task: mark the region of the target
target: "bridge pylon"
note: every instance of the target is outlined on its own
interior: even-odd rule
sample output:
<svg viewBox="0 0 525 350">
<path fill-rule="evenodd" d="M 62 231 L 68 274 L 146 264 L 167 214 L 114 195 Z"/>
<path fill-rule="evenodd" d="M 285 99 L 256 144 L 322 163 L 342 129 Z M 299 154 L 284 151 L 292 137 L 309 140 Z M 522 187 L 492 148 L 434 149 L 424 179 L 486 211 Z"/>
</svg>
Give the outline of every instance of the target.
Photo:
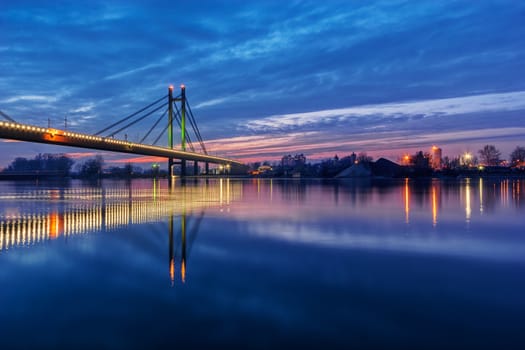
<svg viewBox="0 0 525 350">
<path fill-rule="evenodd" d="M 186 105 L 185 84 L 180 84 L 181 92 L 179 98 L 173 98 L 173 85 L 169 85 L 168 98 L 168 147 L 173 150 L 173 137 L 174 139 L 173 122 L 174 117 L 173 110 L 173 103 L 179 101 L 181 102 L 181 106 L 180 115 L 181 119 L 180 123 L 181 129 L 181 150 L 186 152 Z M 169 158 L 168 163 L 168 171 L 170 179 L 173 175 L 173 167 L 174 163 L 173 158 Z M 185 158 L 180 160 L 181 170 L 181 177 L 185 177 L 186 173 L 186 162 Z"/>
<path fill-rule="evenodd" d="M 168 91 L 168 147 L 173 150 L 173 100 L 174 102 L 173 95 L 173 85 L 170 85 Z M 171 179 L 173 175 L 173 158 L 169 157 L 171 158 L 168 158 L 168 175 L 170 180 L 169 183 L 171 183 Z"/>
</svg>

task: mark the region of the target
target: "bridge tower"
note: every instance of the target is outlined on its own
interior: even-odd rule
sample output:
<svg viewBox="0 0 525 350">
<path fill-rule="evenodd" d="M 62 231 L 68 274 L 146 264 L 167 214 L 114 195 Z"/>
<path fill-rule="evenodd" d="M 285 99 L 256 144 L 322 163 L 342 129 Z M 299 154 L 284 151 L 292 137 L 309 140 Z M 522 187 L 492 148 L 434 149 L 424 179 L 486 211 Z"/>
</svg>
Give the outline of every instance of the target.
<svg viewBox="0 0 525 350">
<path fill-rule="evenodd" d="M 173 85 L 169 85 L 168 98 L 169 101 L 168 106 L 168 147 L 173 150 L 173 100 L 174 102 L 173 95 Z M 170 180 L 169 183 L 171 183 L 171 179 L 173 174 L 173 158 L 169 158 L 168 161 L 168 175 Z"/>
<path fill-rule="evenodd" d="M 173 103 L 177 101 L 181 101 L 181 108 L 180 112 L 181 120 L 181 150 L 186 152 L 186 107 L 185 84 L 180 84 L 181 91 L 180 98 L 173 98 L 173 85 L 169 85 L 168 98 L 168 147 L 173 150 L 173 139 L 174 135 L 173 126 Z M 171 178 L 173 174 L 173 167 L 174 163 L 173 158 L 169 158 L 168 163 L 168 169 L 169 177 Z M 181 177 L 185 177 L 186 173 L 186 160 L 182 158 L 180 162 L 181 168 Z"/>
</svg>

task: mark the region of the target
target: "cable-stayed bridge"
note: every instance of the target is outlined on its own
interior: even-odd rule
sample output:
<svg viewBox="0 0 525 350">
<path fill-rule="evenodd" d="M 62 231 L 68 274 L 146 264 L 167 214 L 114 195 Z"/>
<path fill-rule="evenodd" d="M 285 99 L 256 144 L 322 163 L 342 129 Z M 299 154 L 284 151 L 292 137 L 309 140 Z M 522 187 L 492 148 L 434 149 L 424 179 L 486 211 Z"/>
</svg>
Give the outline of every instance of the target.
<svg viewBox="0 0 525 350">
<path fill-rule="evenodd" d="M 194 116 L 186 97 L 185 86 L 181 84 L 181 91 L 179 95 L 173 97 L 173 86 L 169 87 L 168 94 L 133 113 L 117 121 L 95 133 L 91 134 L 25 124 L 17 122 L 6 114 L 0 111 L 0 115 L 6 120 L 0 122 L 0 138 L 84 148 L 167 158 L 170 175 L 173 175 L 173 164 L 181 164 L 181 176 L 185 176 L 187 160 L 194 162 L 194 168 L 198 169 L 198 162 L 205 163 L 205 173 L 209 174 L 209 164 L 219 164 L 227 167 L 243 165 L 235 160 L 209 154 L 204 143 Z M 136 142 L 128 141 L 127 136 L 123 139 L 116 137 L 135 125 L 162 111 L 164 111 L 155 121 L 142 138 Z M 174 149 L 174 120 L 180 129 L 180 149 Z M 160 132 L 151 144 L 144 142 L 160 127 Z M 157 144 L 166 133 L 168 141 L 167 146 L 161 146 Z M 160 124 L 164 118 L 164 124 Z M 193 132 L 191 137 L 189 131 Z"/>
</svg>

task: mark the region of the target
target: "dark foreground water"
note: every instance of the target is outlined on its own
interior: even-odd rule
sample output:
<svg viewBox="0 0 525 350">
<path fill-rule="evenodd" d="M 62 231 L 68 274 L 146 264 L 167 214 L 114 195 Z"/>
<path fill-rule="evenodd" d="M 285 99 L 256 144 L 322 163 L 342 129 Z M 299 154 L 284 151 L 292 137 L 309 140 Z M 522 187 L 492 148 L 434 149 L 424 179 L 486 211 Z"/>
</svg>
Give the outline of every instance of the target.
<svg viewBox="0 0 525 350">
<path fill-rule="evenodd" d="M 525 334 L 525 180 L 459 180 L 455 181 L 339 182 L 216 179 L 182 184 L 178 181 L 170 192 L 166 183 L 151 180 L 92 183 L 71 182 L 65 184 L 0 182 L 0 348 L 251 348 L 389 348 L 440 349 L 463 348 L 524 349 Z"/>
</svg>

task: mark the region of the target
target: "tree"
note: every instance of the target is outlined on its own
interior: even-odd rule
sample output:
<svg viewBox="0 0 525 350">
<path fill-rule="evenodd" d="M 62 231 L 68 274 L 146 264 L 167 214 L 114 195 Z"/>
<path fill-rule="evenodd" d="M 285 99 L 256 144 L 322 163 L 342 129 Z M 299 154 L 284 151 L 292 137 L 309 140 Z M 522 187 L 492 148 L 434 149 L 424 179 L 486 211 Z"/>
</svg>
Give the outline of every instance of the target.
<svg viewBox="0 0 525 350">
<path fill-rule="evenodd" d="M 80 176 L 85 177 L 100 177 L 102 173 L 102 167 L 104 163 L 102 156 L 98 155 L 95 158 L 86 160 L 82 165 L 80 171 Z"/>
<path fill-rule="evenodd" d="M 360 152 L 357 157 L 357 161 L 360 163 L 369 163 L 373 161 L 373 158 L 370 156 L 366 156 L 368 155 L 364 152 Z"/>
<path fill-rule="evenodd" d="M 131 163 L 126 163 L 124 167 L 124 171 L 126 176 L 129 177 L 131 177 L 133 173 L 133 167 Z"/>
<path fill-rule="evenodd" d="M 523 147 L 517 146 L 514 150 L 510 155 L 511 160 L 511 164 L 517 166 L 523 165 L 525 162 L 525 147 Z"/>
<path fill-rule="evenodd" d="M 412 158 L 412 162 L 415 168 L 426 169 L 430 168 L 430 161 L 429 163 L 430 156 L 429 154 L 425 154 L 421 151 L 418 151 Z"/>
<path fill-rule="evenodd" d="M 75 161 L 63 154 L 59 154 L 55 155 L 51 154 L 45 154 L 43 155 L 39 155 L 37 159 L 38 159 L 44 170 L 53 171 L 57 171 L 65 175 L 69 175 L 70 170 Z"/>
<path fill-rule="evenodd" d="M 31 164 L 29 160 L 25 158 L 21 157 L 17 157 L 14 161 L 13 160 L 9 166 L 8 166 L 6 170 L 9 171 L 21 171 L 38 170 L 36 169 L 31 169 Z"/>
<path fill-rule="evenodd" d="M 39 154 L 33 159 L 28 160 L 28 159 L 20 157 L 16 158 L 7 168 L 6 171 L 17 172 L 33 172 L 42 171 L 53 172 L 65 176 L 69 175 L 70 170 L 74 162 L 72 159 L 63 154 Z"/>
<path fill-rule="evenodd" d="M 482 162 L 486 165 L 489 166 L 496 166 L 500 163 L 500 159 L 501 153 L 494 145 L 485 145 L 483 148 L 478 151 L 479 154 Z"/>
</svg>

